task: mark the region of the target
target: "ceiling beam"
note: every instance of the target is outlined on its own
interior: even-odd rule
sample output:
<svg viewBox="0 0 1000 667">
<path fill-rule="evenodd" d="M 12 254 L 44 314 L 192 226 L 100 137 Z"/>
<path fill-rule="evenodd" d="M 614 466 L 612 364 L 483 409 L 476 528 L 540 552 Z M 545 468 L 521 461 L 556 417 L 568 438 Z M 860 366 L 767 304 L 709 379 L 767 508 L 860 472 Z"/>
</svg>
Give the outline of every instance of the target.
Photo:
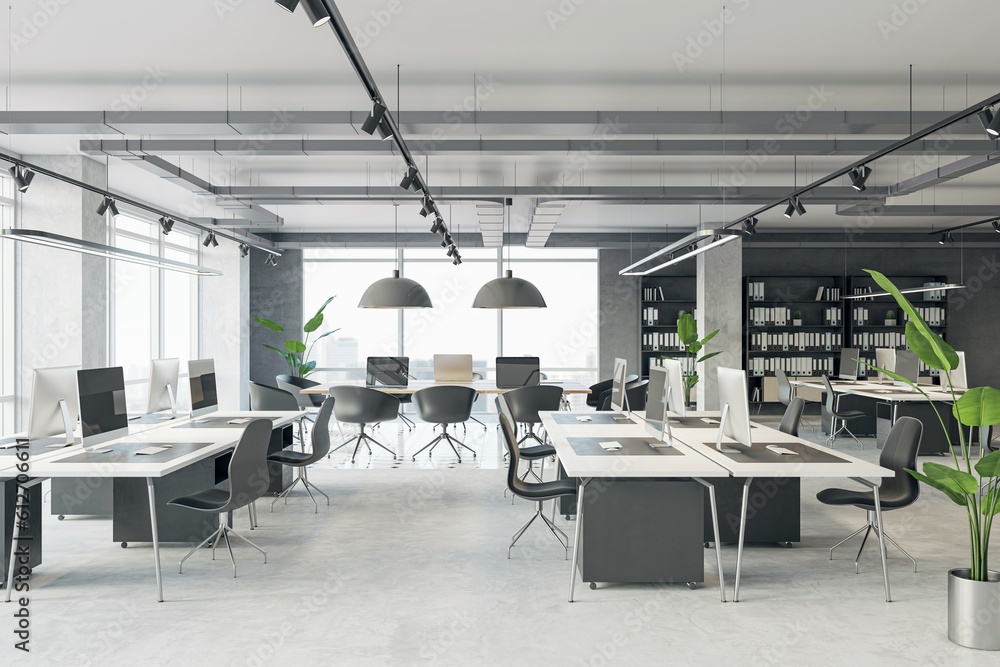
<svg viewBox="0 0 1000 667">
<path fill-rule="evenodd" d="M 959 178 L 982 169 L 1000 164 L 1000 152 L 993 151 L 988 154 L 971 156 L 918 175 L 904 181 L 888 186 L 888 197 L 901 196 L 939 185 L 949 180 Z"/>
<path fill-rule="evenodd" d="M 994 205 L 906 205 L 888 206 L 883 202 L 873 202 L 838 205 L 836 209 L 837 215 L 860 217 L 969 217 L 982 218 L 1000 215 L 1000 206 Z"/>
</svg>

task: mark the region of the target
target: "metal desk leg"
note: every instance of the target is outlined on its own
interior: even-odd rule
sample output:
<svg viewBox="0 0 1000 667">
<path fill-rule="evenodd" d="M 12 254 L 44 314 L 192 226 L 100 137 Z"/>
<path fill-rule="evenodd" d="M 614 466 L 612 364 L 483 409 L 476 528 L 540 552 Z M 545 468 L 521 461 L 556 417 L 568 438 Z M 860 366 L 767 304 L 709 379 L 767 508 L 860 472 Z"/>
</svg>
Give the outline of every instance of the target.
<svg viewBox="0 0 1000 667">
<path fill-rule="evenodd" d="M 5 598 L 5 602 L 9 603 L 11 600 L 11 592 L 14 587 L 14 575 L 15 569 L 17 545 L 19 537 L 20 522 L 18 521 L 17 512 L 15 507 L 13 523 L 10 558 L 7 577 L 5 584 L 6 589 Z"/>
<path fill-rule="evenodd" d="M 155 493 L 154 489 L 153 478 L 147 477 L 147 485 L 149 500 L 154 559 L 156 574 L 158 601 L 163 603 L 162 582 L 159 549 L 156 508 L 155 507 Z"/>
<path fill-rule="evenodd" d="M 721 548 L 715 490 L 714 485 L 707 482 L 699 478 L 692 478 L 707 488 L 709 492 L 712 516 L 718 569 L 721 600 L 724 604 L 726 600 L 724 572 L 721 554 Z"/>
<path fill-rule="evenodd" d="M 744 485 L 743 493 L 738 553 L 735 588 L 734 595 L 734 602 L 739 602 L 739 591 L 742 565 L 742 561 L 748 508 L 748 504 L 749 488 L 754 478 L 747 478 Z"/>
<path fill-rule="evenodd" d="M 878 525 L 878 534 L 885 590 L 886 602 L 891 602 L 890 587 L 887 566 L 885 540 L 878 484 L 872 484 L 873 491 L 876 517 Z"/>
<path fill-rule="evenodd" d="M 571 604 L 574 600 L 574 591 L 580 553 L 580 548 L 582 533 L 584 496 L 586 487 L 591 478 L 580 479 L 578 491 L 577 511 L 574 538 L 573 555 L 571 565 L 569 592 L 568 600 Z"/>
</svg>

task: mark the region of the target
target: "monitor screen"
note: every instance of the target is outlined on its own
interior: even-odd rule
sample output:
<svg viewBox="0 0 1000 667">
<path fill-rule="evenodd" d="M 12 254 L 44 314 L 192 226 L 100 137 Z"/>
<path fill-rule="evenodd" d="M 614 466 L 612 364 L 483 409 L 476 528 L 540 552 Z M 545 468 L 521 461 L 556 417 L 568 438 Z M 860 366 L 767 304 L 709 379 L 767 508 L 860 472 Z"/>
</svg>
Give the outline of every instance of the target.
<svg viewBox="0 0 1000 667">
<path fill-rule="evenodd" d="M 907 350 L 898 350 L 896 354 L 895 373 L 907 379 L 916 384 L 919 378 L 919 360 L 914 352 Z M 898 381 L 894 384 L 906 384 Z"/>
<path fill-rule="evenodd" d="M 611 395 L 610 399 L 612 412 L 623 413 L 626 407 L 626 394 L 625 390 L 627 366 L 626 361 L 620 358 L 616 358 L 614 364 L 614 372 L 612 382 Z"/>
<path fill-rule="evenodd" d="M 663 440 L 667 417 L 666 395 L 668 378 L 666 369 L 654 366 L 650 368 L 645 413 L 645 426 L 646 432 L 660 440 Z"/>
<path fill-rule="evenodd" d="M 968 389 L 968 383 L 966 374 L 965 359 L 964 351 L 956 351 L 959 358 L 959 365 L 954 369 L 950 371 L 946 371 L 952 387 L 957 390 L 964 390 Z M 946 382 L 941 383 L 946 385 Z"/>
<path fill-rule="evenodd" d="M 895 373 L 896 361 L 896 350 L 893 348 L 876 348 L 876 366 Z M 878 375 L 879 382 L 889 379 L 889 376 L 879 370 Z"/>
<path fill-rule="evenodd" d="M 149 393 L 146 413 L 151 414 L 163 410 L 171 410 L 173 415 L 176 415 L 176 399 L 178 386 L 179 368 L 180 360 L 176 358 L 151 360 Z"/>
<path fill-rule="evenodd" d="M 409 357 L 367 357 L 366 384 L 370 386 L 379 385 L 405 387 L 408 383 Z"/>
<path fill-rule="evenodd" d="M 496 357 L 497 368 L 496 382 L 497 388 L 515 388 L 525 386 L 537 386 L 540 382 L 540 361 L 538 357 Z"/>
<path fill-rule="evenodd" d="M 668 401 L 668 410 L 681 418 L 686 417 L 685 392 L 683 369 L 680 360 L 674 359 L 665 359 L 660 362 L 667 373 L 667 389 L 664 391 Z"/>
<path fill-rule="evenodd" d="M 720 367 L 718 371 L 718 386 L 720 407 L 723 411 L 716 446 L 721 451 L 739 451 L 725 448 L 722 442 L 723 437 L 728 438 L 745 447 L 749 448 L 751 444 L 748 392 L 746 375 L 743 370 Z"/>
<path fill-rule="evenodd" d="M 82 433 L 85 443 L 89 437 L 104 436 L 117 431 L 127 432 L 128 420 L 123 369 L 119 367 L 79 370 L 77 375 Z"/>
<path fill-rule="evenodd" d="M 213 359 L 188 361 L 189 371 L 189 380 L 192 408 L 192 416 L 198 416 L 215 411 L 218 406 L 218 400 L 216 378 Z"/>
<path fill-rule="evenodd" d="M 840 355 L 839 378 L 845 380 L 857 380 L 858 374 L 858 363 L 856 360 L 859 356 L 859 350 L 856 348 L 843 348 Z"/>
<path fill-rule="evenodd" d="M 34 369 L 29 411 L 27 438 L 32 440 L 66 433 L 68 443 L 72 438 L 76 424 L 79 419 L 79 404 L 77 392 L 77 374 L 78 366 Z M 64 414 L 63 405 L 66 409 Z"/>
</svg>

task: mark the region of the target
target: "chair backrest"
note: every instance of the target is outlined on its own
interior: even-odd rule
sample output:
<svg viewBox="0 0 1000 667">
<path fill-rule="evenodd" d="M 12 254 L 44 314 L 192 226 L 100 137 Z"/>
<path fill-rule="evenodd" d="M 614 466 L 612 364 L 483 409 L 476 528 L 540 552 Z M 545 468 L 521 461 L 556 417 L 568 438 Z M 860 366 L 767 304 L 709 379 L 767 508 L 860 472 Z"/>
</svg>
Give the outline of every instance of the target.
<svg viewBox="0 0 1000 667">
<path fill-rule="evenodd" d="M 990 451 L 997 451 L 1000 447 L 1000 425 L 992 425 L 994 426 L 984 427 L 981 431 L 981 437 L 985 443 L 986 449 Z"/>
<path fill-rule="evenodd" d="M 419 390 L 413 394 L 413 402 L 421 418 L 425 421 L 438 424 L 458 423 L 467 421 L 471 415 L 472 407 L 478 393 L 474 388 L 463 386 L 433 386 Z"/>
<path fill-rule="evenodd" d="M 646 380 L 637 380 L 630 383 L 626 384 L 626 397 L 629 411 L 638 411 L 645 410 L 649 382 L 647 378 Z"/>
<path fill-rule="evenodd" d="M 522 495 L 527 489 L 528 483 L 518 477 L 518 471 L 520 459 L 520 452 L 517 443 L 516 433 L 514 425 L 506 414 L 500 413 L 499 419 L 503 441 L 510 458 L 507 474 L 507 480 L 508 488 L 516 495 Z"/>
<path fill-rule="evenodd" d="M 904 506 L 912 503 L 919 497 L 920 485 L 916 479 L 906 472 L 906 468 L 916 470 L 916 463 L 923 430 L 923 423 L 916 418 L 903 416 L 897 419 L 886 439 L 878 463 L 883 467 L 891 469 L 896 473 L 894 477 L 883 479 L 880 487 L 880 494 L 892 493 L 903 497 Z"/>
<path fill-rule="evenodd" d="M 277 387 L 293 394 L 297 399 L 300 409 L 308 409 L 320 406 L 323 402 L 323 395 L 311 395 L 301 394 L 299 390 L 317 386 L 321 383 L 304 378 L 287 374 L 280 374 L 275 377 Z"/>
<path fill-rule="evenodd" d="M 505 415 L 514 427 L 515 435 L 517 432 L 517 423 L 513 416 L 509 404 L 506 399 L 504 394 L 498 394 L 495 399 L 495 404 L 497 409 L 498 419 L 500 415 Z"/>
<path fill-rule="evenodd" d="M 610 390 L 613 383 L 613 379 L 608 379 L 594 384 L 589 387 L 590 391 L 586 398 L 586 404 L 595 407 L 599 405 L 599 400 L 604 391 Z"/>
<path fill-rule="evenodd" d="M 330 394 L 335 400 L 333 411 L 339 421 L 358 424 L 393 421 L 398 415 L 400 401 L 396 396 L 371 388 L 347 385 L 331 387 Z"/>
<path fill-rule="evenodd" d="M 230 497 L 226 505 L 218 510 L 221 513 L 244 507 L 263 495 L 269 487 L 269 470 L 267 455 L 272 429 L 272 422 L 268 419 L 256 419 L 247 424 L 239 441 L 233 451 L 228 469 Z"/>
<path fill-rule="evenodd" d="M 779 430 L 784 433 L 797 437 L 799 425 L 805 405 L 805 401 L 800 397 L 795 397 L 789 402 L 779 426 Z"/>
<path fill-rule="evenodd" d="M 826 402 L 825 406 L 827 411 L 832 415 L 835 414 L 835 394 L 831 383 L 827 375 L 822 375 L 826 393 Z"/>
<path fill-rule="evenodd" d="M 295 395 L 291 392 L 252 381 L 249 381 L 250 400 L 251 410 L 256 411 L 297 411 L 301 409 Z"/>
<path fill-rule="evenodd" d="M 789 406 L 792 396 L 792 391 L 790 383 L 785 372 L 780 368 L 775 370 L 775 376 L 777 380 L 777 396 L 779 401 L 786 406 Z"/>
<path fill-rule="evenodd" d="M 559 409 L 563 391 L 561 387 L 553 385 L 538 385 L 534 386 L 521 387 L 504 392 L 504 396 L 509 406 L 515 422 L 537 424 L 541 422 L 538 411 L 554 411 Z"/>
</svg>

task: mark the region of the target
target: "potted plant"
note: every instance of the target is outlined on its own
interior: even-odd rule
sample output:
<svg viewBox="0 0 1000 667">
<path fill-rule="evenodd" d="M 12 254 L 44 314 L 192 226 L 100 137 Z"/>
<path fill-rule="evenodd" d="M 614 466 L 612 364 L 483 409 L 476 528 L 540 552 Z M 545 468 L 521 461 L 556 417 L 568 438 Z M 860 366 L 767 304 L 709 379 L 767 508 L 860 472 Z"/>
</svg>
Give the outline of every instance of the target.
<svg viewBox="0 0 1000 667">
<path fill-rule="evenodd" d="M 691 405 L 691 390 L 696 386 L 700 379 L 697 373 L 696 364 L 707 360 L 721 353 L 721 351 L 709 353 L 697 358 L 698 353 L 702 351 L 705 345 L 719 333 L 718 329 L 709 334 L 704 338 L 699 340 L 696 320 L 692 315 L 682 310 L 679 314 L 677 323 L 678 337 L 685 351 L 685 355 L 682 362 L 685 376 L 685 405 Z"/>
<path fill-rule="evenodd" d="M 323 310 L 336 297 L 330 296 L 310 320 L 303 326 L 304 340 L 294 338 L 284 341 L 284 351 L 266 343 L 262 346 L 276 352 L 284 358 L 289 368 L 289 374 L 293 376 L 306 377 L 313 372 L 316 366 L 316 361 L 309 360 L 314 345 L 320 340 L 339 330 L 339 328 L 328 331 L 320 335 L 310 345 L 309 340 L 312 333 L 316 331 L 324 322 Z M 257 317 L 251 318 L 263 326 L 278 333 L 284 333 L 284 328 L 270 320 Z"/>
<path fill-rule="evenodd" d="M 885 317 L 885 326 L 896 326 L 896 310 L 887 310 Z"/>
<path fill-rule="evenodd" d="M 793 326 L 802 326 L 802 313 L 799 309 L 793 312 Z"/>
<path fill-rule="evenodd" d="M 940 491 L 965 510 L 970 534 L 970 567 L 953 569 L 948 572 L 949 639 L 958 645 L 985 650 L 1000 650 L 1000 616 L 995 607 L 1000 598 L 1000 572 L 988 568 L 989 543 L 993 518 L 1000 512 L 1000 450 L 986 455 L 981 443 L 978 460 L 974 460 L 963 426 L 984 428 L 1000 423 L 1000 390 L 990 387 L 971 388 L 956 400 L 949 373 L 944 373 L 953 402 L 953 413 L 960 425 L 958 429 L 960 453 L 956 453 L 947 428 L 935 405 L 918 385 L 890 371 L 874 367 L 896 380 L 905 382 L 924 395 L 936 413 L 950 445 L 954 467 L 931 462 L 923 463 L 923 473 L 907 470 L 914 478 Z M 893 283 L 880 273 L 865 269 L 883 289 L 889 292 L 909 318 L 904 328 L 908 346 L 928 367 L 942 371 L 954 370 L 960 364 L 955 350 L 930 329 L 919 313 Z"/>
</svg>

